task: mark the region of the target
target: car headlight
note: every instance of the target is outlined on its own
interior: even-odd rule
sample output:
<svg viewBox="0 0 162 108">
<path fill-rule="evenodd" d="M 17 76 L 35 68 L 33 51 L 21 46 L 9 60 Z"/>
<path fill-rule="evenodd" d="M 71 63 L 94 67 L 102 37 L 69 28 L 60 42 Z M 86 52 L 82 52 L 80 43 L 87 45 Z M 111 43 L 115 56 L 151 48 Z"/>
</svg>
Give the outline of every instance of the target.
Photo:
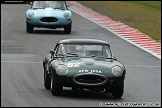
<svg viewBox="0 0 162 108">
<path fill-rule="evenodd" d="M 28 15 L 31 19 L 34 15 L 34 12 L 30 12 L 29 14 L 28 12 Z"/>
<path fill-rule="evenodd" d="M 121 76 L 123 73 L 123 72 L 122 68 L 118 66 L 114 66 L 112 69 L 112 73 L 117 77 Z"/>
<path fill-rule="evenodd" d="M 67 12 L 66 12 L 63 14 L 64 18 L 68 18 L 69 17 L 69 13 Z"/>
<path fill-rule="evenodd" d="M 64 65 L 59 65 L 56 70 L 56 73 L 61 76 L 62 76 L 66 74 L 67 74 L 68 70 Z"/>
</svg>

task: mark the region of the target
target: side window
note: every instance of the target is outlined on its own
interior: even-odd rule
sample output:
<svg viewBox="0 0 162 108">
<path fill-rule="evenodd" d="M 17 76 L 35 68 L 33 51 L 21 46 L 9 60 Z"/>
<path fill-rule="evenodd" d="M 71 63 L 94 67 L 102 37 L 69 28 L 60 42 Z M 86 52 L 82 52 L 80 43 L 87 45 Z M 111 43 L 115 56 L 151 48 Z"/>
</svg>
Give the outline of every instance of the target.
<svg viewBox="0 0 162 108">
<path fill-rule="evenodd" d="M 64 6 L 67 11 L 68 9 L 68 5 L 64 0 Z"/>
<path fill-rule="evenodd" d="M 66 52 L 66 46 L 62 44 L 58 44 L 56 48 L 56 55 L 62 54 L 64 55 L 68 54 Z"/>
<path fill-rule="evenodd" d="M 59 55 L 61 51 L 60 50 L 59 45 L 57 45 L 56 50 L 56 55 Z"/>
<path fill-rule="evenodd" d="M 105 58 L 106 57 L 111 57 L 111 52 L 109 46 L 105 45 L 104 47 L 103 45 L 103 50 Z"/>
</svg>

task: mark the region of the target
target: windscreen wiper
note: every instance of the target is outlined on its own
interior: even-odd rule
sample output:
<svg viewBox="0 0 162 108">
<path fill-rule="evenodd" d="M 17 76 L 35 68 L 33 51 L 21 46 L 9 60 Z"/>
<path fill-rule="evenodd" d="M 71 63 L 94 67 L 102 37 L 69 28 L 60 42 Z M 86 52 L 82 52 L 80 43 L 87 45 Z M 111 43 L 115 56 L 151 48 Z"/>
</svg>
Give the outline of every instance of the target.
<svg viewBox="0 0 162 108">
<path fill-rule="evenodd" d="M 33 10 L 40 9 L 45 9 L 42 7 L 37 7 L 33 8 Z"/>
<path fill-rule="evenodd" d="M 80 56 L 76 53 L 67 53 L 67 55 L 65 56 L 70 57 L 68 56 L 72 57 L 70 56 L 75 57 L 73 56 L 78 57 Z"/>
<path fill-rule="evenodd" d="M 107 59 L 115 59 L 112 57 L 107 57 L 101 56 L 91 55 L 91 57 L 94 57 Z"/>
</svg>

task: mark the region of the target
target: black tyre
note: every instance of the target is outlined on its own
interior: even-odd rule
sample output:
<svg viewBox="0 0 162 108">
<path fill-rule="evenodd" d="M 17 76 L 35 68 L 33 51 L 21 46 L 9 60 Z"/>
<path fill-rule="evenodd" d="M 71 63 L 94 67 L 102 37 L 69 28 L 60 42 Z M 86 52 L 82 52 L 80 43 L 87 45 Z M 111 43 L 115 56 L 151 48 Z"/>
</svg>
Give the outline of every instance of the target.
<svg viewBox="0 0 162 108">
<path fill-rule="evenodd" d="M 112 88 L 112 94 L 114 98 L 121 98 L 123 94 L 124 90 L 124 81 L 123 83 L 116 87 Z"/>
<path fill-rule="evenodd" d="M 32 33 L 34 28 L 33 26 L 26 21 L 26 29 L 27 33 Z"/>
<path fill-rule="evenodd" d="M 61 95 L 63 88 L 64 87 L 56 83 L 54 79 L 53 75 L 52 73 L 51 80 L 51 93 L 56 96 L 57 96 Z"/>
<path fill-rule="evenodd" d="M 44 72 L 44 85 L 46 89 L 50 90 L 51 86 L 51 79 L 47 73 L 47 71 L 46 71 L 44 63 L 43 62 Z"/>
<path fill-rule="evenodd" d="M 23 3 L 30 3 L 30 1 L 23 1 Z"/>
<path fill-rule="evenodd" d="M 79 89 L 76 87 L 72 87 L 73 92 L 74 91 L 77 91 Z"/>
<path fill-rule="evenodd" d="M 64 31 L 66 34 L 70 34 L 71 33 L 72 23 L 71 21 L 71 23 L 64 27 Z"/>
</svg>

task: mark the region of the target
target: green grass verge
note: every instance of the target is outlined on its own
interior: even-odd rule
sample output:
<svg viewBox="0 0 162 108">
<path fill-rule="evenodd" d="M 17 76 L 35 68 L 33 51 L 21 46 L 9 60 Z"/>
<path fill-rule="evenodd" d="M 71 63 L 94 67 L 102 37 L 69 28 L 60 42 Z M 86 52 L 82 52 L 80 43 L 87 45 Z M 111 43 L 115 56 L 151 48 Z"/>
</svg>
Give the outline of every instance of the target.
<svg viewBox="0 0 162 108">
<path fill-rule="evenodd" d="M 83 5 L 92 9 L 95 11 L 108 16 L 108 17 L 112 18 L 132 27 L 137 29 L 142 32 L 154 39 L 154 40 L 161 41 L 161 1 L 77 1 Z"/>
</svg>

